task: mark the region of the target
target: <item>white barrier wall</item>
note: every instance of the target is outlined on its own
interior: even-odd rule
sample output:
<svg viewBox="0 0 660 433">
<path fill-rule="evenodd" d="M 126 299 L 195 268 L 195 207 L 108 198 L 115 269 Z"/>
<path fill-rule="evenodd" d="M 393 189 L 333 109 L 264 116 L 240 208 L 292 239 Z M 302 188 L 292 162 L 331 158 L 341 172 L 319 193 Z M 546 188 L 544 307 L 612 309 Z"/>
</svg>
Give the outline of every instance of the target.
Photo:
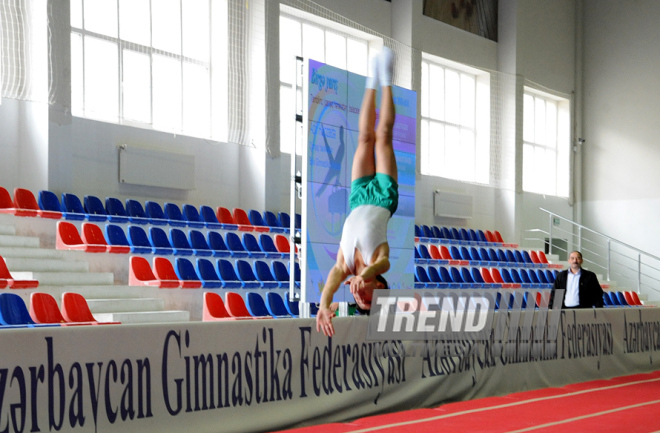
<svg viewBox="0 0 660 433">
<path fill-rule="evenodd" d="M 144 325 L 86 326 L 80 327 L 0 330 L 0 432 L 61 431 L 90 432 L 135 431 L 145 432 L 180 431 L 206 432 L 275 430 L 300 425 L 346 420 L 373 414 L 416 407 L 428 407 L 448 402 L 656 370 L 660 348 L 660 308 L 618 309 L 562 311 L 556 348 L 549 342 L 538 356 L 531 356 L 520 339 L 504 346 L 504 355 L 494 356 L 497 341 L 477 344 L 462 342 L 447 353 L 417 349 L 416 356 L 402 356 L 405 345 L 410 354 L 410 343 L 365 341 L 366 317 L 336 318 L 336 335 L 331 340 L 315 331 L 314 319 L 264 320 L 230 322 Z"/>
</svg>

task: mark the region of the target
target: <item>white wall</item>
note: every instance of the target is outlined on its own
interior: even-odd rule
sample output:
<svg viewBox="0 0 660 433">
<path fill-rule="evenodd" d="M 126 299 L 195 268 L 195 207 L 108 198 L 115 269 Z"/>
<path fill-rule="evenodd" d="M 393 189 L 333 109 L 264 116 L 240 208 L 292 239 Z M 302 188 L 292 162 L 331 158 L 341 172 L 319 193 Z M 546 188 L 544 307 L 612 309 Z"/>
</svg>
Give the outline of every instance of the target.
<svg viewBox="0 0 660 433">
<path fill-rule="evenodd" d="M 584 223 L 597 230 L 656 255 L 660 257 L 660 227 L 657 222 L 660 211 L 660 170 L 658 166 L 660 155 L 658 119 L 660 115 L 660 93 L 658 43 L 660 39 L 660 2 L 649 0 L 622 2 L 611 0 L 584 0 L 584 135 L 586 142 L 583 147 L 584 173 Z"/>
<path fill-rule="evenodd" d="M 205 204 L 274 210 L 288 210 L 289 172 L 289 155 L 270 158 L 262 148 L 244 148 L 234 145 L 68 117 L 51 108 L 50 120 L 37 120 L 45 128 L 37 133 L 28 127 L 28 133 L 20 132 L 20 119 L 29 115 L 22 107 L 31 104 L 5 100 L 0 107 L 0 124 L 8 157 L 0 161 L 0 180 L 3 186 L 24 186 L 34 189 L 48 188 L 58 193 L 68 192 L 125 198 L 168 200 L 180 203 Z M 413 44 L 415 49 L 481 68 L 498 70 L 506 52 L 515 59 L 516 72 L 535 82 L 561 92 L 570 92 L 574 87 L 574 0 L 539 0 L 532 2 L 501 0 L 503 13 L 513 15 L 500 17 L 502 23 L 515 23 L 513 36 L 496 43 L 421 15 L 423 0 L 367 0 L 358 2 L 346 0 L 322 0 L 318 3 L 368 28 Z M 546 218 L 536 218 L 538 205 L 542 204 L 564 215 L 571 215 L 571 209 L 565 201 L 539 198 L 516 191 L 502 190 L 432 177 L 418 175 L 416 213 L 418 222 L 500 230 L 509 241 L 520 242 L 524 228 L 545 225 Z M 117 182 L 118 158 L 116 147 L 124 143 L 151 146 L 196 155 L 195 182 L 198 188 L 192 191 L 125 185 Z M 433 215 L 433 192 L 435 188 L 472 194 L 478 206 L 470 221 L 436 219 Z M 24 167 L 34 165 L 34 156 L 44 144 L 47 152 L 41 180 L 27 182 L 23 177 Z M 33 159 L 26 158 L 22 142 L 42 143 L 31 147 Z M 402 22 L 403 15 L 412 17 L 409 22 Z"/>
</svg>

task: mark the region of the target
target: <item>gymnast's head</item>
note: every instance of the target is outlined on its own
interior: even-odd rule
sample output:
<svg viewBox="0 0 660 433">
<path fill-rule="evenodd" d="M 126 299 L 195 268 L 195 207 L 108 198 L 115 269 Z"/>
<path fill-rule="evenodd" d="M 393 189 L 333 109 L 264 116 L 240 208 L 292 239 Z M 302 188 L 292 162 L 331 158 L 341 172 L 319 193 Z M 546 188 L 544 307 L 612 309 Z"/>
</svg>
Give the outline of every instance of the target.
<svg viewBox="0 0 660 433">
<path fill-rule="evenodd" d="M 387 289 L 389 288 L 387 280 L 381 275 L 377 275 L 374 280 L 364 286 L 364 288 L 357 291 L 354 296 L 357 306 L 356 308 L 358 313 L 362 315 L 368 315 L 371 309 L 371 304 L 373 296 L 373 291 L 377 289 Z"/>
</svg>

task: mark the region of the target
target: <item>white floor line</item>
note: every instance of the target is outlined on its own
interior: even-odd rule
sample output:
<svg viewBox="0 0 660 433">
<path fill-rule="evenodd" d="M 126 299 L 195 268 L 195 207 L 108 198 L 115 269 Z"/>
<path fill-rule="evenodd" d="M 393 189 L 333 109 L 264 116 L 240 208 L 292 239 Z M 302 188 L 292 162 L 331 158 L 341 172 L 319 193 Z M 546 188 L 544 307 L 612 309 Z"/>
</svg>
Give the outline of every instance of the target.
<svg viewBox="0 0 660 433">
<path fill-rule="evenodd" d="M 543 397 L 516 402 L 482 408 L 473 409 L 449 414 L 397 423 L 357 430 L 351 430 L 350 433 L 359 433 L 375 431 L 402 426 L 434 421 L 463 415 L 516 406 L 531 403 L 567 397 L 599 391 L 614 389 L 634 385 L 653 382 L 660 381 L 660 378 L 650 379 L 613 385 L 596 388 L 592 388 L 559 395 Z"/>
<path fill-rule="evenodd" d="M 660 403 L 660 400 L 656 400 L 654 401 L 646 402 L 628 406 L 623 407 L 619 407 L 614 409 L 609 410 L 567 419 L 559 421 L 543 424 L 538 425 L 531 427 L 523 429 L 506 432 L 508 433 L 517 433 L 526 432 L 548 427 L 559 425 L 581 420 L 600 416 L 608 414 L 644 406 L 649 405 Z"/>
</svg>

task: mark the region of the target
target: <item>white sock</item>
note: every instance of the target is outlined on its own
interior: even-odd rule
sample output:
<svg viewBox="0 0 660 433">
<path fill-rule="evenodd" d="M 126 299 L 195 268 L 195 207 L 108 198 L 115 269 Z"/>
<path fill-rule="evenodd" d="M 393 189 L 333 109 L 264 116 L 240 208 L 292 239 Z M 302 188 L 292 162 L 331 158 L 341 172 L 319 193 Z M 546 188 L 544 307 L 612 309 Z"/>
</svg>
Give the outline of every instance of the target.
<svg viewBox="0 0 660 433">
<path fill-rule="evenodd" d="M 379 63 L 378 56 L 372 57 L 370 62 L 368 75 L 365 86 L 366 88 L 375 89 L 379 88 Z"/>
<path fill-rule="evenodd" d="M 388 47 L 384 47 L 379 56 L 379 61 L 378 65 L 379 69 L 379 80 L 381 86 L 392 86 L 392 80 L 394 60 L 394 53 Z"/>
</svg>

